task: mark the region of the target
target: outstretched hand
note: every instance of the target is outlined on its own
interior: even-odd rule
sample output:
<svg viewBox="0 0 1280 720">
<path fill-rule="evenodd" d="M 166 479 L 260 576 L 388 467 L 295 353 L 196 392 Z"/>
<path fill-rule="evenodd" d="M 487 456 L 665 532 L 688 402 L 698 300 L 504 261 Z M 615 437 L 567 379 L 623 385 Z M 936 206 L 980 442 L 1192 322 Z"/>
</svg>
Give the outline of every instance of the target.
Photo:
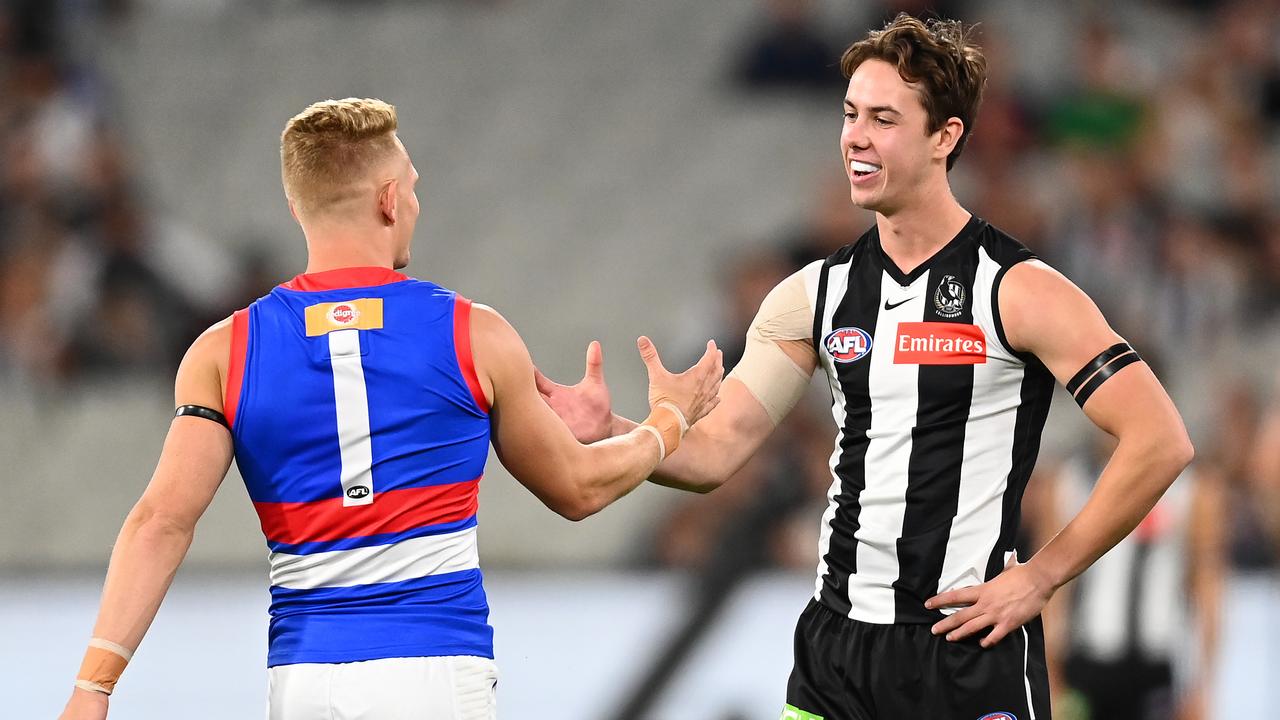
<svg viewBox="0 0 1280 720">
<path fill-rule="evenodd" d="M 611 436 L 612 417 L 610 395 L 604 378 L 602 349 L 599 341 L 592 341 L 586 350 L 586 366 L 583 378 L 576 385 L 568 386 L 553 382 L 535 368 L 535 383 L 544 400 L 569 428 L 577 440 L 582 443 L 591 443 Z"/>
<path fill-rule="evenodd" d="M 1040 614 L 1054 592 L 1053 584 L 1030 563 L 1020 564 L 1015 557 L 1010 559 L 1003 572 L 986 583 L 941 593 L 926 601 L 925 608 L 959 607 L 963 608 L 932 626 L 933 635 L 946 635 L 947 641 L 958 641 L 986 628 L 993 628 L 980 642 L 982 648 L 990 648 Z"/>
<path fill-rule="evenodd" d="M 652 341 L 647 337 L 641 336 L 636 343 L 648 371 L 649 379 L 649 391 L 648 396 L 650 407 L 655 407 L 661 402 L 670 402 L 680 409 L 687 423 L 691 426 L 709 413 L 719 404 L 719 389 L 724 377 L 722 352 L 717 347 L 714 340 L 708 341 L 706 351 L 697 363 L 682 373 L 674 374 L 666 370 Z"/>
</svg>

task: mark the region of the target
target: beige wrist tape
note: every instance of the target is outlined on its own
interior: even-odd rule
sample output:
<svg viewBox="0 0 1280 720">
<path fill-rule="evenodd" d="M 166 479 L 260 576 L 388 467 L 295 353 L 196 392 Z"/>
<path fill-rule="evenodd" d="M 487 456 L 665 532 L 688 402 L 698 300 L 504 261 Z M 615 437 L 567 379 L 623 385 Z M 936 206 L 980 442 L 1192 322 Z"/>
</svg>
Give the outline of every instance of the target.
<svg viewBox="0 0 1280 720">
<path fill-rule="evenodd" d="M 687 431 L 689 426 L 682 411 L 671 402 L 663 401 L 653 407 L 649 416 L 638 427 L 654 435 L 658 442 L 660 454 L 659 461 L 663 460 L 678 448 L 682 438 Z"/>
<path fill-rule="evenodd" d="M 100 638 L 92 638 L 83 660 L 75 685 L 81 689 L 110 695 L 132 656 L 132 652 L 120 645 Z"/>
</svg>

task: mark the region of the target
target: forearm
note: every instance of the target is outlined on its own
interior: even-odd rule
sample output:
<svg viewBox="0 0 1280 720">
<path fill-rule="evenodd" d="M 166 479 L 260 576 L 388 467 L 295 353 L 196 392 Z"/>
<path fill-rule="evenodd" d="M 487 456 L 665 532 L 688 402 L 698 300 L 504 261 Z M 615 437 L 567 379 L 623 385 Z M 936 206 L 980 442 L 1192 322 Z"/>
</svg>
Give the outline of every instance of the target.
<svg viewBox="0 0 1280 720">
<path fill-rule="evenodd" d="M 658 465 L 660 459 L 658 442 L 651 432 L 635 429 L 639 426 L 632 422 L 631 429 L 619 435 L 585 446 L 581 446 L 581 457 L 571 460 L 573 467 L 578 468 L 573 485 L 576 490 L 576 498 L 566 504 L 564 515 L 573 520 L 579 520 L 597 512 L 633 490 L 647 479 Z"/>
<path fill-rule="evenodd" d="M 1088 501 L 1079 514 L 1029 561 L 1056 589 L 1073 579 L 1137 527 L 1169 486 L 1189 463 L 1188 454 L 1155 441 L 1148 442 L 1126 441 L 1122 438 Z"/>
<path fill-rule="evenodd" d="M 717 440 L 702 426 L 708 422 L 704 420 L 703 424 L 695 425 L 682 440 L 679 451 L 666 458 L 657 466 L 648 479 L 658 485 L 691 492 L 707 493 L 720 486 L 746 462 L 746 456 L 736 466 L 722 450 Z M 635 422 L 615 414 L 613 418 L 612 431 L 615 436 L 629 432 L 637 426 Z"/>
<path fill-rule="evenodd" d="M 113 550 L 93 635 L 135 650 L 152 622 L 180 564 L 189 548 L 193 535 L 190 529 L 180 528 L 153 515 L 147 515 L 135 509 L 123 525 Z"/>
</svg>

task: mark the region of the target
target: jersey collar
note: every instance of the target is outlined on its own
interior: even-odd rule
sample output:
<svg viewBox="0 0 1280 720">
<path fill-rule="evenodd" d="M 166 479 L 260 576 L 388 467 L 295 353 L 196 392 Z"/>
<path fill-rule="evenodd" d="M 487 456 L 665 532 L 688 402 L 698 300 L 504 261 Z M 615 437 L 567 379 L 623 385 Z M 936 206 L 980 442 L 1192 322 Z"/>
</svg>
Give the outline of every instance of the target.
<svg viewBox="0 0 1280 720">
<path fill-rule="evenodd" d="M 885 252 L 880 242 L 878 226 L 872 227 L 874 249 L 885 271 L 901 286 L 908 286 L 926 272 L 938 261 L 980 228 L 984 221 L 975 214 L 971 214 L 970 218 L 962 228 L 954 237 L 927 259 L 912 269 L 910 273 L 904 273 Z"/>
<path fill-rule="evenodd" d="M 280 286 L 295 291 L 312 292 L 384 285 L 410 279 L 405 275 L 386 267 L 351 267 L 313 273 L 302 273 Z"/>
</svg>

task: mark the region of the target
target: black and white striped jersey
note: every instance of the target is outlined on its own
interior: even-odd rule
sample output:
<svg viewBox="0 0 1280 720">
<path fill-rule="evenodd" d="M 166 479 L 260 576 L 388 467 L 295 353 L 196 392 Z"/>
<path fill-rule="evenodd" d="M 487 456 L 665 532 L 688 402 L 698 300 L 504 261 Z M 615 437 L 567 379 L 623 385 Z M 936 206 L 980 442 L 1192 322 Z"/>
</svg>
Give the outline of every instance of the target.
<svg viewBox="0 0 1280 720">
<path fill-rule="evenodd" d="M 1191 514 L 1194 490 L 1199 480 L 1193 466 L 1179 476 L 1135 530 L 1130 533 L 1071 583 L 1072 605 L 1069 656 L 1103 664 L 1139 660 L 1183 665 L 1182 658 L 1193 656 L 1187 598 Z M 1061 469 L 1057 494 L 1060 514 L 1072 518 L 1084 507 L 1105 464 L 1105 458 L 1074 458 Z"/>
<path fill-rule="evenodd" d="M 1023 491 L 1035 462 L 1055 380 L 1038 359 L 1010 348 L 1001 325 L 997 302 L 1001 279 L 1009 267 L 1036 256 L 1014 239 L 974 216 L 948 244 L 910 273 L 902 273 L 884 253 L 875 227 L 825 261 L 813 263 L 802 272 L 814 312 L 813 341 L 830 383 L 833 415 L 839 430 L 830 464 L 833 478 L 820 535 L 816 600 L 853 619 L 871 623 L 935 622 L 943 613 L 926 610 L 923 602 L 939 592 L 981 583 L 999 574 L 1013 550 Z"/>
</svg>

